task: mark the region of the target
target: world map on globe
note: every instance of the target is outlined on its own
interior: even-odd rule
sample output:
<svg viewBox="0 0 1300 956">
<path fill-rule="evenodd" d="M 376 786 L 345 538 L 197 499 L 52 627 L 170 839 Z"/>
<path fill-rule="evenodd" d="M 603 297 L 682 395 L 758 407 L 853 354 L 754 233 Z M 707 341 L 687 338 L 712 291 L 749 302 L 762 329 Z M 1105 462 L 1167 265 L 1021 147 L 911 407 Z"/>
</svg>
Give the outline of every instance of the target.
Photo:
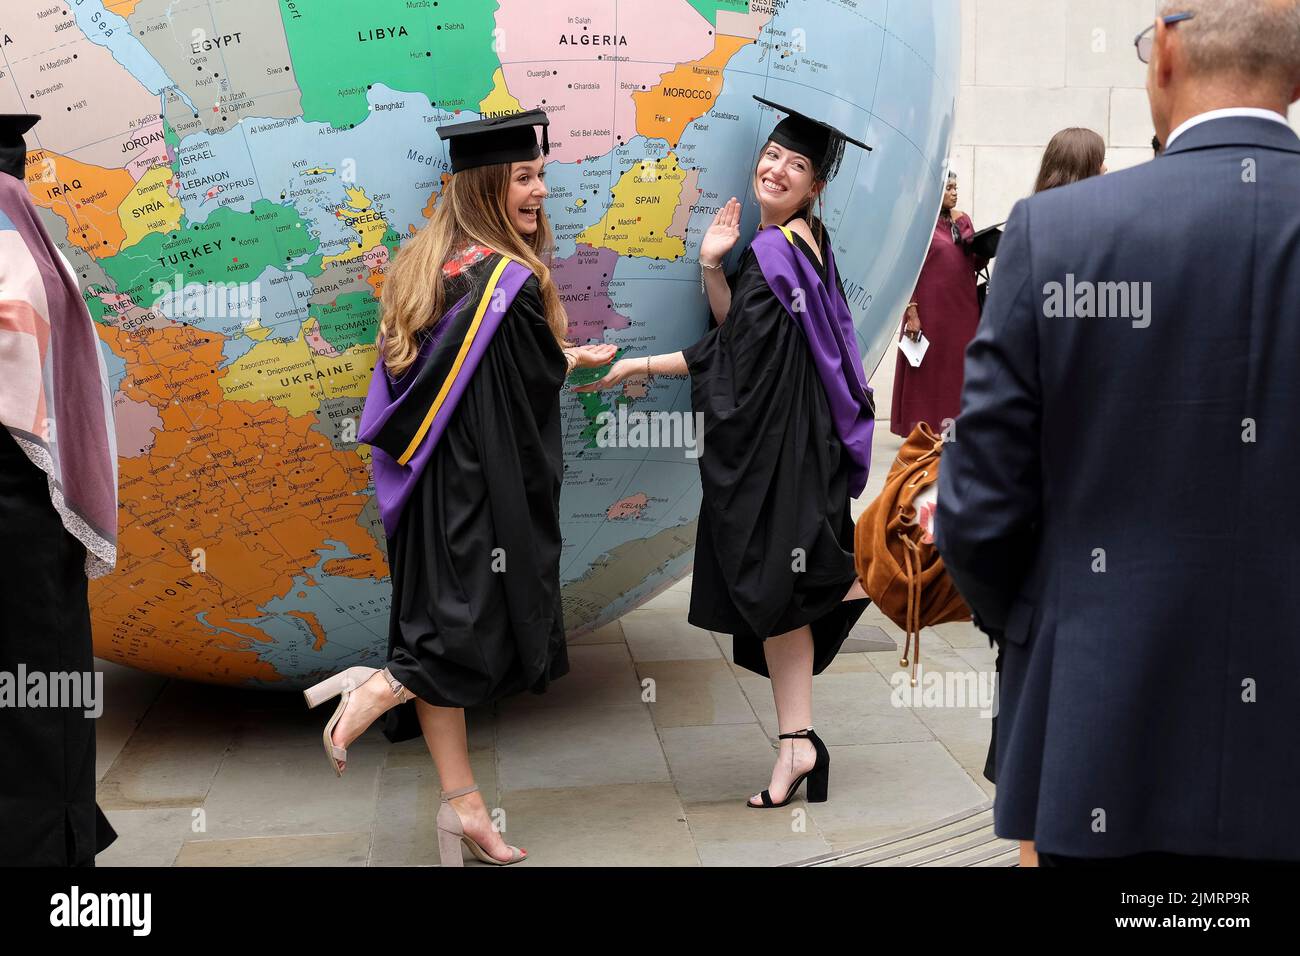
<svg viewBox="0 0 1300 956">
<path fill-rule="evenodd" d="M 378 302 L 388 264 L 429 215 L 450 172 L 437 125 L 540 108 L 550 117 L 547 209 L 557 242 L 552 269 L 576 342 L 612 342 L 627 356 L 678 351 L 708 329 L 696 255 L 704 229 L 731 195 L 745 202 L 740 250 L 758 223 L 749 182 L 758 148 L 779 114 L 756 104 L 754 93 L 812 114 L 873 145 L 872 154 L 851 149 L 823 204 L 867 369 L 883 356 L 924 257 L 941 194 L 957 84 L 957 0 L 57 0 L 6 3 L 0 24 L 0 112 L 42 114 L 28 141 L 27 187 L 45 225 L 73 267 L 103 346 L 115 413 L 120 492 L 118 570 L 90 585 L 96 656 L 157 673 L 215 683 L 292 689 L 349 665 L 383 662 L 391 598 L 385 544 L 357 422 L 376 358 Z M 563 393 L 562 596 L 570 634 L 597 627 L 636 607 L 690 571 L 700 499 L 698 463 L 681 448 L 607 447 L 597 439 L 604 412 L 690 409 L 689 382 L 664 377 L 596 394 Z"/>
</svg>

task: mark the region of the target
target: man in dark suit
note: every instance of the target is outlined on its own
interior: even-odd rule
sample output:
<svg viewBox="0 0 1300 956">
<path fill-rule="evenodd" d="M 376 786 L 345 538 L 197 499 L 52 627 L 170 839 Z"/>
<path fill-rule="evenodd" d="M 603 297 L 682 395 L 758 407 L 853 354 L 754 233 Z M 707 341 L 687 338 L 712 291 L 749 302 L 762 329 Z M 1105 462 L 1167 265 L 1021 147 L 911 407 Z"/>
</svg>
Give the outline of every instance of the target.
<svg viewBox="0 0 1300 956">
<path fill-rule="evenodd" d="M 1148 90 L 1163 157 L 1141 166 L 1040 194 L 1016 205 L 1007 226 L 985 315 L 967 352 L 962 410 L 943 456 L 938 501 L 938 546 L 977 623 L 1004 647 L 997 734 L 996 831 L 1000 837 L 1035 841 L 1043 863 L 1193 857 L 1300 861 L 1300 285 L 1300 140 L 1284 120 L 1288 105 L 1300 99 L 1300 0 L 1184 0 L 1163 4 L 1159 21 L 1137 46 L 1150 65 Z"/>
</svg>

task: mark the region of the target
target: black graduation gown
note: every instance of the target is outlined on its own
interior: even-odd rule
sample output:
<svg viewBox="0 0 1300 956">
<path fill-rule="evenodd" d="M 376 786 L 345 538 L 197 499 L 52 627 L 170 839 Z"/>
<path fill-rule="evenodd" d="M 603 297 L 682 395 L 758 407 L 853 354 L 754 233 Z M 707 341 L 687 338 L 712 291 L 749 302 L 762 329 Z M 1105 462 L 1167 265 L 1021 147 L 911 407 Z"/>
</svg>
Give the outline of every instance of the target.
<svg viewBox="0 0 1300 956">
<path fill-rule="evenodd" d="M 698 627 L 732 635 L 735 663 L 768 677 L 762 641 L 809 624 L 814 639 L 814 673 L 820 673 L 832 661 L 868 602 L 841 600 L 856 578 L 848 485 L 850 468 L 804 334 L 768 286 L 753 250 L 746 249 L 732 283 L 732 303 L 726 321 L 684 352 L 691 377 L 694 410 L 704 416 L 703 452 L 700 458 L 702 499 L 688 621 Z M 795 243 L 826 281 L 826 271 L 801 237 Z"/>
<path fill-rule="evenodd" d="M 86 673 L 94 670 L 84 546 L 66 531 L 51 502 L 46 475 L 28 459 L 6 428 L 0 427 L 0 669 L 16 680 L 20 663 L 27 673 Z M 117 836 L 95 802 L 95 720 L 84 715 L 87 708 L 0 707 L 0 866 L 93 866 L 95 854 L 112 843 Z"/>
<path fill-rule="evenodd" d="M 559 581 L 560 546 L 559 499 L 563 475 L 559 394 L 567 373 L 565 359 L 545 320 L 538 281 L 534 276 L 525 282 L 490 343 L 419 480 L 388 543 L 393 590 L 388 666 L 394 677 L 425 702 L 438 706 L 473 707 L 526 689 L 539 693 L 568 670 Z M 497 258 L 488 257 L 448 282 L 449 303 L 471 290 L 477 299 Z M 388 711 L 384 734 L 394 742 L 420 735 L 413 702 Z"/>
</svg>

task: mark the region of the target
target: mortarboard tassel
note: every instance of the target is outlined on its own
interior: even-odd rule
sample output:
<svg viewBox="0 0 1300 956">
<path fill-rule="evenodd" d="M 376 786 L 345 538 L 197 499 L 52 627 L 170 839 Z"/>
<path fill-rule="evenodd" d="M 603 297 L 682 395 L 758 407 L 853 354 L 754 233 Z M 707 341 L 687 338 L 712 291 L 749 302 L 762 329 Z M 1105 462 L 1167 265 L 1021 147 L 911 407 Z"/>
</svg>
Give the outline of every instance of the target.
<svg viewBox="0 0 1300 956">
<path fill-rule="evenodd" d="M 832 135 L 828 144 L 825 156 L 819 172 L 819 178 L 825 181 L 830 181 L 837 173 L 841 164 L 844 152 L 845 141 L 841 136 Z"/>
</svg>

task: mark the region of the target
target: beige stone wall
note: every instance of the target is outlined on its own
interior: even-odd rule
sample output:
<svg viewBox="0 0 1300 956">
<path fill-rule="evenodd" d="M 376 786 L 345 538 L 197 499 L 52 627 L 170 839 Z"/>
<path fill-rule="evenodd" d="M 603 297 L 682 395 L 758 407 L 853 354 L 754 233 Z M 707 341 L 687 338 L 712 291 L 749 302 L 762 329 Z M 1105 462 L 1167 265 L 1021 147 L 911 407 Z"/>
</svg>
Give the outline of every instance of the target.
<svg viewBox="0 0 1300 956">
<path fill-rule="evenodd" d="M 1155 19 L 1156 0 L 961 0 L 962 32 L 961 84 L 950 164 L 960 179 L 959 208 L 972 216 L 977 229 L 1005 220 L 1015 202 L 1030 192 L 1045 145 L 1056 131 L 1073 125 L 1097 130 L 1108 143 L 1107 166 L 1113 171 L 1150 160 L 1153 131 L 1145 90 L 1146 68 L 1137 58 L 1132 41 L 1138 32 Z M 879 418 L 888 420 L 895 358 L 890 349 L 872 380 Z M 1300 131 L 1300 111 L 1292 110 L 1292 123 Z"/>
</svg>

